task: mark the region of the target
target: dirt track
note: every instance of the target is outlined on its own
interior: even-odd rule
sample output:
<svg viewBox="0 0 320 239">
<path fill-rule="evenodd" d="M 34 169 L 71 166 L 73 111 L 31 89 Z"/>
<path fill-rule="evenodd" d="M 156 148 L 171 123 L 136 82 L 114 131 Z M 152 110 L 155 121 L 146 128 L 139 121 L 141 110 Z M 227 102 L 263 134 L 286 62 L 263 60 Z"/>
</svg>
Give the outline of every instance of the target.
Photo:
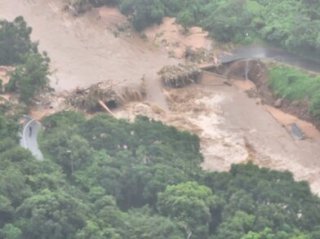
<svg viewBox="0 0 320 239">
<path fill-rule="evenodd" d="M 227 170 L 231 163 L 238 163 L 252 160 L 260 165 L 282 170 L 288 169 L 294 173 L 297 179 L 303 179 L 309 181 L 314 192 L 320 193 L 320 161 L 319 140 L 294 141 L 285 129 L 260 105 L 253 99 L 249 99 L 242 91 L 235 87 L 223 85 L 220 79 L 213 77 L 207 77 L 201 85 L 170 91 L 166 93 L 170 102 L 171 112 L 162 111 L 159 107 L 141 103 L 129 105 L 117 115 L 124 117 L 131 117 L 135 114 L 142 113 L 183 129 L 191 130 L 200 136 L 202 151 L 205 157 L 204 168 L 211 170 Z M 162 66 L 175 61 L 169 59 L 165 52 L 143 41 L 134 35 L 115 37 L 111 30 L 107 29 L 110 16 L 105 12 L 99 16 L 97 11 L 76 19 L 62 12 L 62 6 L 58 0 L 0 0 L 0 15 L 10 20 L 19 15 L 23 15 L 27 21 L 33 28 L 33 39 L 39 39 L 41 49 L 46 50 L 51 58 L 54 72 L 51 83 L 53 87 L 60 91 L 73 89 L 77 87 L 85 87 L 95 82 L 111 80 L 119 83 L 126 79 L 125 85 L 132 86 L 139 84 L 141 76 L 146 75 L 149 100 L 155 102 L 165 109 L 164 99 L 156 79 L 156 73 Z M 113 16 L 123 19 L 113 11 Z"/>
</svg>

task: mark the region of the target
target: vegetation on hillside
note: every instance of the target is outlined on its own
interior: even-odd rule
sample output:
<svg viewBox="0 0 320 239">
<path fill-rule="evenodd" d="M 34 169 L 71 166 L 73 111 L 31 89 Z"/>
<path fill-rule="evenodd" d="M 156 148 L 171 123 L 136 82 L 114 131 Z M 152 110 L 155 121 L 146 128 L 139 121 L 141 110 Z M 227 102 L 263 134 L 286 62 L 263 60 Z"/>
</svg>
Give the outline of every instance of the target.
<svg viewBox="0 0 320 239">
<path fill-rule="evenodd" d="M 42 90 L 48 86 L 49 64 L 49 59 L 45 53 L 39 53 L 37 43 L 31 41 L 30 37 L 32 30 L 27 24 L 22 17 L 18 17 L 12 22 L 1 20 L 0 23 L 0 65 L 4 65 L 15 66 L 15 70 L 11 74 L 10 81 L 5 87 L 6 91 L 18 93 L 21 101 L 27 104 L 31 102 L 34 97 Z"/>
<path fill-rule="evenodd" d="M 320 96 L 319 92 L 320 88 L 320 76 L 312 75 L 309 73 L 291 67 L 285 66 L 274 66 L 269 69 L 269 74 L 270 84 L 271 88 L 275 95 L 290 101 L 303 101 L 308 102 L 309 107 L 309 111 L 311 115 L 315 120 L 320 121 Z"/>
<path fill-rule="evenodd" d="M 320 200 L 311 193 L 307 183 L 294 181 L 290 173 L 261 169 L 251 164 L 233 166 L 229 173 L 208 173 L 199 169 L 202 157 L 199 151 L 199 142 L 198 137 L 140 116 L 132 123 L 99 114 L 89 119 L 78 113 L 72 112 L 62 112 L 46 118 L 43 122 L 44 128 L 40 142 L 45 156 L 45 161 L 36 161 L 29 152 L 19 147 L 17 137 L 17 128 L 7 116 L 0 115 L 0 237 L 6 239 L 34 239 L 38 238 L 57 239 L 119 238 L 134 239 L 186 239 L 248 239 L 257 238 L 302 239 L 318 239 L 320 234 Z"/>
<path fill-rule="evenodd" d="M 178 22 L 185 26 L 198 25 L 209 31 L 214 38 L 223 42 L 235 41 L 233 42 L 247 43 L 260 39 L 282 47 L 302 55 L 318 57 L 320 53 L 320 5 L 318 1 L 310 0 L 286 0 L 282 1 L 274 0 L 199 0 L 195 1 L 189 0 L 115 0 L 111 1 L 107 0 L 78 0 L 73 2 L 80 4 L 90 3 L 96 6 L 100 6 L 104 4 L 117 4 L 123 13 L 128 15 L 136 29 L 141 30 L 150 25 L 160 23 L 164 16 L 172 16 L 177 18 Z"/>
</svg>

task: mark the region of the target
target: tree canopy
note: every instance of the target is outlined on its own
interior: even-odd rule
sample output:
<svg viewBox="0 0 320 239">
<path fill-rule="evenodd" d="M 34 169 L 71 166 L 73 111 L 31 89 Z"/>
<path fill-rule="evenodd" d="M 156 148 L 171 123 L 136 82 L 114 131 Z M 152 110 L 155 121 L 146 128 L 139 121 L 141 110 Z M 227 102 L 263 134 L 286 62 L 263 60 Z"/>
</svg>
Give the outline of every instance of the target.
<svg viewBox="0 0 320 239">
<path fill-rule="evenodd" d="M 0 237 L 7 239 L 32 239 L 39 238 L 58 239 L 67 238 L 72 239 L 99 238 L 162 239 L 168 238 L 179 239 L 220 239 L 224 238 L 237 239 L 275 238 L 286 239 L 317 239 L 320 233 L 320 199 L 312 194 L 306 182 L 295 182 L 290 172 L 278 172 L 248 164 L 232 166 L 231 172 L 215 172 L 209 173 L 201 170 L 200 165 L 202 157 L 199 151 L 199 142 L 198 137 L 140 116 L 132 123 L 100 114 L 87 119 L 79 113 L 71 112 L 61 112 L 46 118 L 43 122 L 44 129 L 40 139 L 40 145 L 45 157 L 45 161 L 36 161 L 30 153 L 19 146 L 16 136 L 18 128 L 7 115 L 1 113 L 0 166 Z M 8 125 L 7 130 L 1 130 Z"/>
<path fill-rule="evenodd" d="M 28 26 L 22 16 L 15 18 L 13 22 L 2 20 L 0 22 L 0 65 L 7 65 L 14 66 L 15 68 L 11 75 L 9 83 L 5 87 L 6 91 L 14 92 L 18 93 L 21 101 L 27 104 L 31 102 L 34 97 L 42 90 L 48 86 L 49 64 L 49 59 L 46 53 L 40 53 L 38 50 L 38 43 L 32 42 L 30 36 L 31 36 L 32 28 Z"/>
</svg>

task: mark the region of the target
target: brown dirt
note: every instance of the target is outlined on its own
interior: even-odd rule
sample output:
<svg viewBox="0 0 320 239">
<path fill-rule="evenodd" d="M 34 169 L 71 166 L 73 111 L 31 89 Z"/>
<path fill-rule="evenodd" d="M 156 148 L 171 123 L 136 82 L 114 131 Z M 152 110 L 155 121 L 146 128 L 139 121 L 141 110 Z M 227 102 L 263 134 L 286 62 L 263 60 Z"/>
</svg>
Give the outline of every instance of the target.
<svg viewBox="0 0 320 239">
<path fill-rule="evenodd" d="M 183 27 L 176 23 L 175 18 L 165 17 L 161 25 L 151 27 L 145 30 L 145 33 L 149 40 L 151 40 L 155 44 L 164 48 L 169 52 L 176 58 L 184 58 L 184 54 L 187 47 L 189 47 L 194 50 L 199 49 L 205 49 L 209 51 L 212 49 L 212 41 L 208 37 L 208 33 L 199 27 L 194 27 L 190 28 L 188 32 L 184 32 Z"/>
<path fill-rule="evenodd" d="M 271 106 L 267 105 L 265 105 L 266 110 L 281 124 L 287 128 L 289 131 L 289 126 L 293 124 L 294 123 L 296 123 L 303 132 L 304 133 L 306 137 L 313 139 L 320 140 L 320 133 L 319 131 L 312 123 L 302 120 L 295 116 L 284 112 Z"/>
</svg>

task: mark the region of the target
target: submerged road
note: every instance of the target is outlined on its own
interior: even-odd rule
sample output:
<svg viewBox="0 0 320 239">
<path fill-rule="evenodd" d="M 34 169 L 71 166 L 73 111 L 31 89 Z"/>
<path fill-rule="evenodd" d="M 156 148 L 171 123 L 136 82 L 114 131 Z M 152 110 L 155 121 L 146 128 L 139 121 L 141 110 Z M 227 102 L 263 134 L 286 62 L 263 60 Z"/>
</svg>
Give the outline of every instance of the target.
<svg viewBox="0 0 320 239">
<path fill-rule="evenodd" d="M 315 72 L 320 73 L 320 63 L 318 62 L 307 59 L 304 59 L 298 56 L 281 49 L 265 46 L 257 46 L 253 45 L 251 46 L 246 46 L 237 48 L 232 51 L 231 50 L 231 54 L 223 54 L 219 56 L 219 61 L 222 63 L 227 63 L 240 60 L 251 59 L 270 59 L 278 62 L 287 64 L 292 66 L 301 68 L 306 70 Z"/>
<path fill-rule="evenodd" d="M 29 117 L 27 117 L 28 121 L 27 122 L 24 126 L 22 132 L 20 143 L 23 148 L 28 149 L 37 160 L 43 160 L 43 156 L 39 148 L 37 138 L 38 138 L 38 134 L 41 128 L 41 124 L 35 120 Z"/>
</svg>

